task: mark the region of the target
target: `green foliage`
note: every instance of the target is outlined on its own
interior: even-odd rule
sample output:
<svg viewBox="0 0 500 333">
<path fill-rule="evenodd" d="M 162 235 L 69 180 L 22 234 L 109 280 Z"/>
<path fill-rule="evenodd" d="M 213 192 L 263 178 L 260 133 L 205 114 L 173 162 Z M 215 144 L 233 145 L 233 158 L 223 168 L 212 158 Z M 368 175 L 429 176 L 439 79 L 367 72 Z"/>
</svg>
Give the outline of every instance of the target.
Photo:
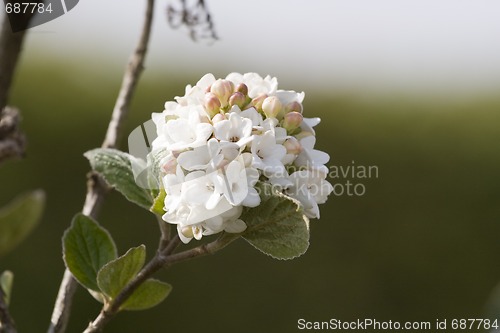
<svg viewBox="0 0 500 333">
<path fill-rule="evenodd" d="M 172 289 L 172 285 L 153 279 L 148 279 L 141 285 L 138 288 L 124 303 L 120 309 L 127 310 L 145 310 L 155 306 L 162 302 L 169 294 Z"/>
<path fill-rule="evenodd" d="M 77 214 L 74 218 L 71 226 L 65 233 L 63 237 L 63 256 L 66 266 L 80 283 L 87 288 L 96 291 L 100 290 L 97 283 L 97 274 L 103 266 L 117 257 L 117 252 L 115 244 L 109 233 L 94 220 L 82 214 Z"/>
<path fill-rule="evenodd" d="M 107 183 L 113 187 L 126 197 L 130 201 L 146 209 L 150 209 L 152 205 L 153 201 L 151 194 L 145 189 L 138 186 L 134 178 L 132 163 L 135 163 L 135 158 L 129 154 L 115 149 L 105 148 L 98 148 L 87 152 L 83 155 L 89 160 L 92 169 L 100 174 L 105 179 Z"/>
<path fill-rule="evenodd" d="M 14 277 L 13 273 L 9 271 L 4 271 L 0 276 L 0 288 L 2 289 L 4 296 L 4 300 L 7 306 L 8 304 L 9 306 Z"/>
<path fill-rule="evenodd" d="M 252 245 L 264 253 L 276 259 L 291 259 L 299 256 L 305 253 L 309 245 L 309 220 L 303 213 L 300 204 L 295 200 L 285 195 L 273 188 L 270 184 L 264 183 L 260 183 L 256 186 L 260 192 L 261 204 L 257 207 L 245 211 L 240 218 L 247 223 L 247 228 L 242 236 Z"/>
<path fill-rule="evenodd" d="M 20 196 L 15 199 L 6 206 L 0 209 L 0 257 L 14 248 L 25 239 L 38 223 L 43 213 L 45 202 L 45 193 L 41 190 L 37 190 Z"/>
<path fill-rule="evenodd" d="M 153 213 L 161 216 L 162 215 L 165 213 L 164 208 L 165 203 L 166 193 L 165 189 L 162 188 L 159 193 L 157 197 L 155 199 L 152 206 L 151 205 L 150 211 L 153 212 Z"/>
<path fill-rule="evenodd" d="M 97 276 L 97 282 L 100 289 L 105 295 L 111 299 L 115 298 L 119 293 L 139 272 L 144 265 L 146 256 L 145 246 L 142 245 L 138 247 L 132 248 L 124 255 L 116 259 L 111 261 L 102 267 Z"/>
</svg>

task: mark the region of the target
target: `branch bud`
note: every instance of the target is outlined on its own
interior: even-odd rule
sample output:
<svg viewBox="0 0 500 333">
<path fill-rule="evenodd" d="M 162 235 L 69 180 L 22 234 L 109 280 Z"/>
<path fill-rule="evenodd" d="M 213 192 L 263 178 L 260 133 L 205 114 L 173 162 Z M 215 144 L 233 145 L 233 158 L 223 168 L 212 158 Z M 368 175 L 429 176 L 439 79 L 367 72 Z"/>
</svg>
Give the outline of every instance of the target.
<svg viewBox="0 0 500 333">
<path fill-rule="evenodd" d="M 295 101 L 286 105 L 285 110 L 286 113 L 292 112 L 296 112 L 301 113 L 303 112 L 303 108 L 302 104 L 296 101 Z"/>
<path fill-rule="evenodd" d="M 262 110 L 262 106 L 263 102 L 267 97 L 267 95 L 263 94 L 264 95 L 260 95 L 252 99 L 251 103 L 250 104 L 255 107 L 255 108 L 257 111 Z"/>
<path fill-rule="evenodd" d="M 207 93 L 205 96 L 205 108 L 207 113 L 212 117 L 219 113 L 221 105 L 221 103 L 218 97 L 213 93 Z"/>
<path fill-rule="evenodd" d="M 219 99 L 221 103 L 222 107 L 223 107 L 227 106 L 229 98 L 232 94 L 234 91 L 234 85 L 231 81 L 222 79 L 217 79 L 212 85 L 210 91 L 216 95 Z"/>
<path fill-rule="evenodd" d="M 283 145 L 286 149 L 288 154 L 298 155 L 302 150 L 302 147 L 298 140 L 294 137 L 289 137 L 283 144 Z"/>
<path fill-rule="evenodd" d="M 290 112 L 285 115 L 283 120 L 282 127 L 286 129 L 289 133 L 296 129 L 300 126 L 303 120 L 303 115 L 298 112 Z"/>
<path fill-rule="evenodd" d="M 229 99 L 229 106 L 233 106 L 236 105 L 242 110 L 246 103 L 246 98 L 244 94 L 240 92 L 234 92 Z"/>
<path fill-rule="evenodd" d="M 265 99 L 262 104 L 262 109 L 265 114 L 268 118 L 276 118 L 277 116 L 280 112 L 282 108 L 282 104 L 278 97 L 274 96 L 270 96 Z"/>
<path fill-rule="evenodd" d="M 246 96 L 247 94 L 248 96 L 248 88 L 246 84 L 242 83 L 241 83 L 236 86 L 235 91 L 239 92 Z"/>
</svg>

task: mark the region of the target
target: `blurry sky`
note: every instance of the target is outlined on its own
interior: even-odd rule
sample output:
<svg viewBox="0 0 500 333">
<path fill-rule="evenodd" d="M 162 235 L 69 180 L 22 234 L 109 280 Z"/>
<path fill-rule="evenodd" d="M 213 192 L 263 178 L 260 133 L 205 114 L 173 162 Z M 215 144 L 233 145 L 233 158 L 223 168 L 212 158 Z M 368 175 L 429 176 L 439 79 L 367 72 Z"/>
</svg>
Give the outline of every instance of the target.
<svg viewBox="0 0 500 333">
<path fill-rule="evenodd" d="M 221 40 L 210 46 L 205 43 L 193 43 L 187 36 L 187 30 L 173 31 L 166 22 L 166 8 L 168 3 L 177 4 L 175 0 L 157 1 L 153 34 L 148 63 L 156 71 L 161 71 L 162 67 L 170 71 L 204 73 L 213 71 L 220 75 L 233 71 L 256 71 L 263 75 L 268 73 L 286 80 L 321 85 L 327 90 L 331 87 L 348 89 L 389 90 L 394 89 L 476 91 L 493 91 L 500 87 L 500 1 L 494 0 L 322 0 L 268 0 L 236 1 L 206 0 Z M 30 53 L 43 54 L 58 59 L 76 59 L 84 66 L 104 58 L 123 66 L 137 38 L 145 1 L 135 0 L 80 0 L 79 4 L 66 15 L 32 30 L 28 40 Z"/>
</svg>

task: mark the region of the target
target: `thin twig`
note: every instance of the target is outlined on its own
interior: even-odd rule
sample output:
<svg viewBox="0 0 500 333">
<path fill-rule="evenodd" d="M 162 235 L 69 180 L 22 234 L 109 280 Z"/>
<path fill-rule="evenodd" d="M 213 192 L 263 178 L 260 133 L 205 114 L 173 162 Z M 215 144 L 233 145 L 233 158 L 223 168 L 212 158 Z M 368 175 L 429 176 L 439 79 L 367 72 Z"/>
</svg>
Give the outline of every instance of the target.
<svg viewBox="0 0 500 333">
<path fill-rule="evenodd" d="M 14 321 L 9 312 L 8 307 L 5 301 L 5 296 L 3 291 L 1 287 L 0 288 L 0 333 L 17 333 Z"/>
<path fill-rule="evenodd" d="M 113 300 L 104 307 L 94 321 L 91 322 L 84 333 L 93 333 L 100 332 L 103 328 L 120 310 L 120 308 L 124 303 L 133 293 L 137 288 L 155 273 L 162 268 L 167 268 L 177 263 L 214 253 L 222 249 L 235 240 L 239 238 L 239 234 L 228 234 L 224 233 L 217 239 L 210 243 L 201 245 L 197 247 L 178 253 L 172 253 L 180 242 L 180 238 L 176 235 L 162 252 L 158 252 L 155 256 L 138 274 Z"/>
<path fill-rule="evenodd" d="M 13 33 L 7 16 L 5 14 L 2 24 L 0 34 L 0 111 L 6 106 L 10 89 L 16 66 L 21 52 L 22 46 L 26 32 L 25 30 L 15 33 Z"/>
<path fill-rule="evenodd" d="M 158 250 L 161 251 L 165 248 L 166 248 L 169 243 L 171 239 L 171 225 L 162 220 L 161 216 L 156 215 L 161 233 L 160 241 L 159 245 Z"/>
<path fill-rule="evenodd" d="M 127 66 L 108 128 L 102 146 L 105 147 L 117 147 L 122 133 L 122 126 L 129 109 L 130 105 L 139 77 L 142 72 L 151 30 L 153 16 L 154 0 L 147 0 L 145 17 L 140 38 Z M 54 308 L 48 333 L 64 333 L 69 319 L 70 310 L 74 293 L 77 283 L 68 270 L 66 270 L 61 284 Z M 107 188 L 98 175 L 91 174 L 86 198 L 83 209 L 83 214 L 96 218 L 98 209 L 101 204 Z"/>
</svg>

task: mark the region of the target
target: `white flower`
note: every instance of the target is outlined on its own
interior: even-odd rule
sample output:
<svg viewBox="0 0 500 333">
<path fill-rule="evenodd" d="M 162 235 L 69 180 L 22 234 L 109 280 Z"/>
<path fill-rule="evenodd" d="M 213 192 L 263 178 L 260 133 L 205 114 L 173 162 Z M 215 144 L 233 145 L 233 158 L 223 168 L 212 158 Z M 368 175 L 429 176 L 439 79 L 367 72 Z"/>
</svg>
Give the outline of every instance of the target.
<svg viewBox="0 0 500 333">
<path fill-rule="evenodd" d="M 185 95 L 181 97 L 175 97 L 176 101 L 181 105 L 193 105 L 202 104 L 205 94 L 207 90 L 216 80 L 212 73 L 210 73 L 205 75 L 197 82 L 195 86 L 187 85 L 185 89 Z"/>
<path fill-rule="evenodd" d="M 319 124 L 321 120 L 321 119 L 317 117 L 315 118 L 304 118 L 302 123 L 300 127 L 301 127 L 302 131 L 315 135 L 315 132 L 313 128 Z"/>
<path fill-rule="evenodd" d="M 262 126 L 263 120 L 262 115 L 257 112 L 254 107 L 251 107 L 247 109 L 243 111 L 242 111 L 238 108 L 234 108 L 230 111 L 237 113 L 242 117 L 249 119 L 252 121 L 252 126 L 255 127 Z"/>
<path fill-rule="evenodd" d="M 326 202 L 328 196 L 333 190 L 332 186 L 326 179 L 326 173 L 315 170 L 301 170 L 293 173 L 288 177 L 292 184 L 285 191 L 286 194 L 298 200 L 303 206 L 305 215 L 311 218 L 319 218 L 320 214 L 318 205 Z"/>
<path fill-rule="evenodd" d="M 177 159 L 177 163 L 183 168 L 188 171 L 199 170 L 205 170 L 209 167 L 215 169 L 219 166 L 222 161 L 224 157 L 221 153 L 220 143 L 215 139 L 210 139 L 206 145 L 201 146 L 197 147 L 192 150 L 180 153 Z"/>
<path fill-rule="evenodd" d="M 238 113 L 232 111 L 229 115 L 229 119 L 225 120 L 221 120 L 214 125 L 214 131 L 215 137 L 221 141 L 230 142 L 236 143 L 239 147 L 243 147 L 252 140 L 251 134 L 252 132 L 252 121 L 249 119 L 241 117 Z M 236 105 L 232 108 L 240 110 Z"/>
<path fill-rule="evenodd" d="M 163 220 L 177 226 L 179 237 L 184 243 L 220 232 L 241 233 L 248 227 L 240 218 L 244 207 L 252 208 L 261 205 L 261 199 L 256 186 L 258 181 L 271 183 L 285 194 L 298 200 L 304 208 L 304 213 L 309 217 L 319 217 L 318 204 L 324 203 L 332 190 L 331 184 L 326 181 L 328 154 L 313 148 L 316 141 L 314 128 L 319 122 L 320 118 L 303 118 L 303 92 L 278 90 L 277 79 L 270 76 L 262 77 L 255 73 L 231 73 L 224 79 L 217 79 L 211 74 L 204 75 L 194 86 L 186 85 L 185 94 L 165 103 L 165 111 L 151 115 L 156 128 L 157 136 L 152 143 L 152 151 L 161 153 L 162 158 L 159 162 L 165 195 Z M 300 169 L 290 175 L 287 170 Z"/>
<path fill-rule="evenodd" d="M 230 73 L 225 79 L 232 81 L 236 85 L 243 83 L 247 85 L 248 89 L 248 95 L 251 99 L 263 94 L 271 95 L 276 93 L 278 84 L 276 77 L 267 76 L 263 78 L 259 75 L 255 73 L 248 73 L 244 74 L 236 73 Z"/>
<path fill-rule="evenodd" d="M 315 150 L 314 147 L 316 140 L 315 136 L 306 136 L 300 140 L 300 144 L 302 148 L 302 150 L 295 160 L 294 162 L 296 166 L 300 167 L 304 166 L 312 168 L 324 168 L 324 164 L 325 164 L 329 161 L 330 157 L 327 153 L 319 150 Z"/>
<path fill-rule="evenodd" d="M 208 210 L 213 210 L 221 200 L 224 189 L 224 184 L 217 172 L 193 171 L 186 176 L 185 181 L 182 185 L 182 200 L 192 207 L 202 206 Z M 190 216 L 191 222 L 194 222 L 199 220 L 203 220 L 202 216 Z"/>
<path fill-rule="evenodd" d="M 155 117 L 155 123 L 160 122 L 160 132 L 158 137 L 152 142 L 153 149 L 160 148 L 164 146 L 171 151 L 180 151 L 189 148 L 194 148 L 200 146 L 205 145 L 209 137 L 212 135 L 213 129 L 212 125 L 201 121 L 201 118 L 197 110 L 194 110 L 185 117 L 180 117 L 173 119 L 165 119 L 163 124 L 158 118 L 160 117 Z"/>
<path fill-rule="evenodd" d="M 252 166 L 263 171 L 264 175 L 268 176 L 279 173 L 283 174 L 286 172 L 283 163 L 280 161 L 286 156 L 286 148 L 282 145 L 276 143 L 276 139 L 271 131 L 266 131 L 263 135 L 255 137 L 252 143 L 251 150 L 253 160 L 252 162 Z"/>
</svg>

